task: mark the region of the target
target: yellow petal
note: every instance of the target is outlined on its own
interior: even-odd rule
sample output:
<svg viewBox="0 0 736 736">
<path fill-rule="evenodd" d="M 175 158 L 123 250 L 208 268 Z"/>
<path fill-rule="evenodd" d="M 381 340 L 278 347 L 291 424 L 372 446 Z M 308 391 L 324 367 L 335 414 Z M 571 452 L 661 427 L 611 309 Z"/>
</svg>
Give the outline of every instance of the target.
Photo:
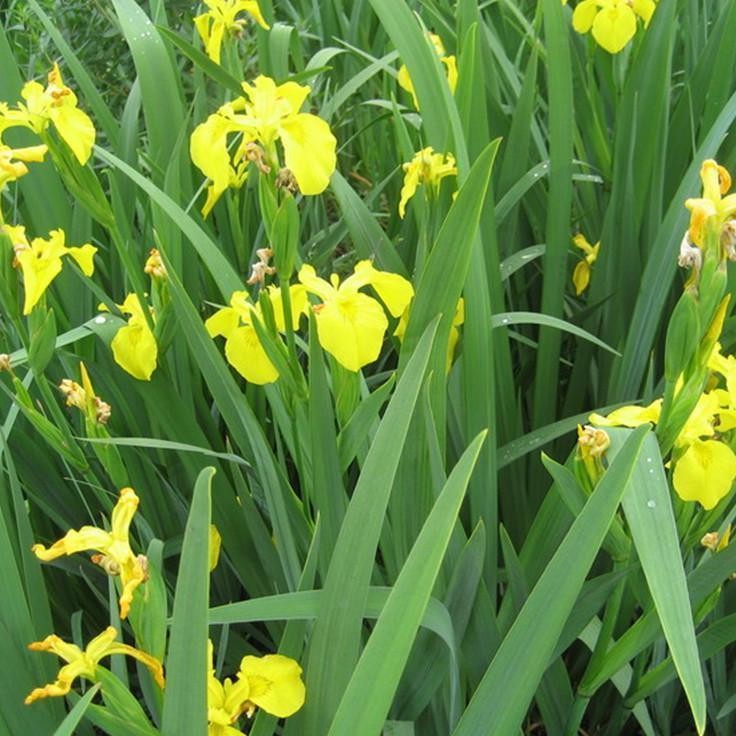
<svg viewBox="0 0 736 736">
<path fill-rule="evenodd" d="M 458 74 L 456 60 L 456 56 L 446 56 L 441 59 L 441 62 L 445 65 L 446 69 L 448 84 L 452 93 L 454 93 L 457 86 Z"/>
<path fill-rule="evenodd" d="M 269 30 L 270 27 L 263 16 L 259 4 L 256 0 L 242 0 L 241 2 L 237 3 L 238 9 L 241 9 L 250 14 L 259 25 L 265 30 Z"/>
<path fill-rule="evenodd" d="M 627 5 L 616 5 L 603 8 L 598 12 L 593 22 L 592 31 L 593 36 L 598 44 L 612 55 L 621 51 L 636 33 L 636 17 L 632 9 Z"/>
<path fill-rule="evenodd" d="M 86 244 L 79 247 L 70 247 L 67 252 L 77 263 L 85 276 L 89 277 L 93 275 L 94 269 L 94 264 L 93 259 L 98 249 L 90 244 Z"/>
<path fill-rule="evenodd" d="M 406 65 L 402 65 L 399 70 L 397 76 L 397 81 L 400 87 L 409 93 L 412 97 L 415 109 L 419 109 L 418 99 L 417 99 L 412 81 L 408 69 Z"/>
<path fill-rule="evenodd" d="M 217 113 L 209 116 L 207 120 L 196 127 L 190 139 L 190 154 L 192 161 L 212 183 L 208 195 L 207 201 L 202 211 L 205 218 L 215 203 L 230 184 L 232 167 L 227 146 L 227 135 L 233 128 L 232 122 Z"/>
<path fill-rule="evenodd" d="M 314 268 L 309 264 L 304 264 L 301 268 L 298 274 L 298 280 L 305 285 L 307 291 L 320 297 L 324 301 L 332 300 L 336 294 L 335 288 L 327 281 L 317 276 Z"/>
<path fill-rule="evenodd" d="M 403 184 L 400 195 L 400 200 L 398 210 L 400 217 L 403 219 L 405 215 L 406 205 L 416 192 L 419 184 L 421 171 L 420 166 L 413 161 L 404 165 L 406 172 L 404 178 Z"/>
<path fill-rule="evenodd" d="M 305 687 L 301 677 L 301 668 L 295 660 L 278 654 L 273 654 L 261 657 L 245 656 L 241 663 L 240 676 L 246 678 L 250 687 L 248 699 L 266 712 L 279 718 L 289 717 L 301 708 L 305 700 Z"/>
<path fill-rule="evenodd" d="M 652 0 L 632 0 L 632 7 L 635 13 L 644 20 L 645 29 L 647 27 L 656 8 L 656 3 Z"/>
<path fill-rule="evenodd" d="M 90 526 L 84 526 L 77 530 L 69 530 L 64 537 L 47 548 L 39 544 L 33 545 L 32 552 L 41 560 L 46 562 L 82 551 L 92 550 L 104 552 L 108 547 L 112 540 L 110 533 L 102 529 Z"/>
<path fill-rule="evenodd" d="M 217 311 L 205 321 L 205 327 L 210 337 L 222 336 L 227 337 L 239 326 L 240 318 L 238 311 L 232 307 L 226 307 Z"/>
<path fill-rule="evenodd" d="M 414 290 L 411 282 L 398 274 L 376 270 L 368 259 L 357 263 L 354 270 L 355 276 L 363 279 L 374 288 L 392 316 L 398 317 L 402 314 L 414 295 Z M 349 278 L 343 285 L 347 286 L 352 277 Z"/>
<path fill-rule="evenodd" d="M 209 568 L 210 572 L 216 568 L 219 560 L 222 539 L 218 529 L 214 524 L 210 524 L 209 531 L 209 553 L 208 551 Z"/>
<path fill-rule="evenodd" d="M 38 257 L 37 251 L 29 249 L 18 252 L 16 256 L 18 262 L 21 267 L 23 275 L 25 294 L 23 314 L 29 315 L 55 277 L 59 274 L 62 268 L 61 258 Z"/>
<path fill-rule="evenodd" d="M 302 284 L 297 284 L 289 286 L 289 291 L 291 311 L 291 324 L 295 330 L 298 326 L 300 315 L 306 313 L 308 304 L 306 287 Z M 268 287 L 268 294 L 272 306 L 276 328 L 279 332 L 284 333 L 286 329 L 281 289 L 273 285 Z"/>
<path fill-rule="evenodd" d="M 157 345 L 153 333 L 145 322 L 137 322 L 120 328 L 111 343 L 111 347 L 115 361 L 128 373 L 139 380 L 149 380 L 157 365 Z"/>
<path fill-rule="evenodd" d="M 591 268 L 586 260 L 582 260 L 577 263 L 573 272 L 572 279 L 576 291 L 576 295 L 580 295 L 585 291 L 589 284 L 591 273 Z"/>
<path fill-rule="evenodd" d="M 637 406 L 625 406 L 615 410 L 604 417 L 597 414 L 591 414 L 588 420 L 592 423 L 599 426 L 623 426 L 633 428 L 645 423 L 650 422 L 655 424 L 658 422 L 661 411 L 662 399 L 657 399 L 649 405 L 645 407 Z"/>
<path fill-rule="evenodd" d="M 329 184 L 329 180 L 336 167 L 336 140 L 327 123 L 319 117 L 306 113 L 302 113 L 291 116 L 282 122 L 279 130 L 284 149 L 286 167 L 291 170 L 299 186 L 301 193 L 307 195 L 315 195 L 324 191 Z"/>
<path fill-rule="evenodd" d="M 598 8 L 595 0 L 584 0 L 575 7 L 572 20 L 574 30 L 579 33 L 587 33 L 591 28 L 598 12 Z"/>
<path fill-rule="evenodd" d="M 59 134 L 72 151 L 81 165 L 85 165 L 89 159 L 95 142 L 96 134 L 94 125 L 88 115 L 79 108 L 69 105 L 64 105 L 57 107 L 50 107 L 49 114 Z"/>
<path fill-rule="evenodd" d="M 270 361 L 261 343 L 255 330 L 251 325 L 235 328 L 229 335 L 225 347 L 225 354 L 228 361 L 242 377 L 251 383 L 263 385 L 276 381 L 279 375 L 277 370 Z"/>
<path fill-rule="evenodd" d="M 736 474 L 736 455 L 727 445 L 715 440 L 696 440 L 677 461 L 673 475 L 673 485 L 680 498 L 686 501 L 697 501 L 707 510 L 714 508 L 729 492 Z"/>
<path fill-rule="evenodd" d="M 379 355 L 384 335 L 388 325 L 388 321 L 382 308 L 377 301 L 359 292 L 342 294 L 315 309 L 319 341 L 323 348 L 348 370 L 357 371 L 363 366 L 374 361 Z"/>
</svg>

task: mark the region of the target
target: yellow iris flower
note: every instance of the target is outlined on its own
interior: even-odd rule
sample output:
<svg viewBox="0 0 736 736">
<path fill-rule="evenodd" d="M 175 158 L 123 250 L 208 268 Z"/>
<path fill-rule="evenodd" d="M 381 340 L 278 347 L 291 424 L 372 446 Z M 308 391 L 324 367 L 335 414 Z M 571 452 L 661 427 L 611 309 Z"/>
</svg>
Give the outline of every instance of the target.
<svg viewBox="0 0 736 736">
<path fill-rule="evenodd" d="M 637 30 L 637 19 L 641 19 L 646 29 L 656 8 L 655 0 L 583 0 L 576 7 L 573 14 L 573 27 L 579 33 L 583 34 L 591 31 L 596 43 L 610 53 L 615 54 L 621 51 L 633 37 Z"/>
<path fill-rule="evenodd" d="M 245 24 L 244 19 L 238 19 L 237 15 L 243 12 L 247 13 L 265 30 L 269 29 L 256 0 L 204 0 L 204 4 L 209 8 L 208 12 L 202 14 L 194 18 L 194 25 L 204 45 L 207 55 L 216 63 L 220 64 L 221 48 L 225 33 L 230 33 L 236 35 L 241 33 Z"/>
<path fill-rule="evenodd" d="M 358 290 L 370 284 L 377 293 L 393 317 L 399 317 L 412 299 L 414 292 L 412 284 L 400 275 L 376 270 L 368 259 L 357 263 L 353 274 L 342 282 L 336 274 L 332 274 L 329 282 L 316 276 L 313 266 L 306 264 L 300 270 L 298 278 L 308 291 L 321 299 L 322 303 L 313 307 L 320 345 L 342 365 L 350 371 L 356 371 L 377 359 L 389 323 L 380 302 Z"/>
<path fill-rule="evenodd" d="M 96 136 L 94 125 L 88 115 L 77 107 L 77 98 L 74 92 L 64 84 L 58 65 L 55 64 L 49 74 L 46 87 L 35 81 L 27 82 L 20 92 L 24 102 L 12 110 L 5 105 L 0 108 L 0 133 L 6 128 L 18 126 L 26 127 L 41 136 L 51 122 L 61 138 L 70 148 L 82 166 L 89 160 Z"/>
<path fill-rule="evenodd" d="M 426 147 L 417 153 L 411 161 L 403 164 L 405 173 L 398 210 L 401 218 L 405 216 L 406 205 L 409 199 L 414 196 L 420 184 L 424 184 L 432 196 L 437 196 L 442 179 L 448 176 L 457 176 L 457 170 L 454 157 L 450 154 L 435 153 L 432 147 Z"/>
<path fill-rule="evenodd" d="M 315 195 L 325 190 L 336 165 L 336 140 L 326 122 L 315 115 L 299 112 L 311 88 L 290 81 L 278 86 L 271 77 L 259 76 L 251 84 L 243 83 L 244 96 L 225 104 L 194 130 L 190 142 L 190 152 L 193 163 L 211 180 L 206 201 L 202 211 L 205 217 L 228 186 L 241 186 L 247 175 L 248 160 L 258 160 L 263 171 L 280 166 L 276 143 L 279 140 L 283 149 L 285 166 L 291 171 L 302 194 Z M 242 137 L 231 158 L 227 140 L 229 134 L 241 133 Z M 262 145 L 262 150 L 254 151 L 254 146 Z"/>
<path fill-rule="evenodd" d="M 279 375 L 261 343 L 253 323 L 255 318 L 263 322 L 263 316 L 260 304 L 251 304 L 247 291 L 236 291 L 231 297 L 230 306 L 220 309 L 204 323 L 210 337 L 224 336 L 226 340 L 225 354 L 228 361 L 247 381 L 259 385 L 263 385 L 276 381 Z M 292 325 L 297 325 L 300 314 L 305 311 L 307 304 L 306 290 L 303 286 L 295 285 L 290 287 L 290 294 Z M 275 323 L 278 331 L 285 332 L 285 319 L 280 290 L 274 286 L 269 286 L 268 291 L 273 310 Z"/>
<path fill-rule="evenodd" d="M 127 325 L 119 329 L 111 343 L 111 347 L 116 363 L 132 376 L 140 380 L 150 380 L 153 373 L 157 366 L 158 349 L 155 337 L 146 319 L 143 306 L 136 294 L 128 294 L 122 305 L 117 305 L 121 312 L 130 316 Z"/>
<path fill-rule="evenodd" d="M 15 149 L 3 144 L 0 140 L 0 191 L 9 182 L 15 181 L 28 172 L 28 168 L 25 164 L 31 162 L 42 162 L 47 151 L 47 145 L 40 145 Z"/>
<path fill-rule="evenodd" d="M 446 69 L 447 80 L 451 91 L 454 93 L 457 85 L 458 75 L 456 60 L 454 55 L 446 55 L 445 49 L 441 39 L 438 35 L 432 33 L 428 33 L 428 38 L 432 45 L 437 56 Z M 398 71 L 397 80 L 399 86 L 409 93 L 412 97 L 415 109 L 419 110 L 419 105 L 411 78 L 407 66 L 403 64 Z"/>
<path fill-rule="evenodd" d="M 672 479 L 674 488 L 680 498 L 686 501 L 697 501 L 707 510 L 714 508 L 720 500 L 728 494 L 736 477 L 736 453 L 725 443 L 715 439 L 716 428 L 720 434 L 736 428 L 736 412 L 732 408 L 729 393 L 721 389 L 716 389 L 701 396 L 675 442 L 675 463 Z M 628 406 L 619 408 L 605 417 L 596 414 L 590 415 L 590 421 L 599 426 L 621 426 L 634 427 L 647 422 L 658 423 L 660 415 L 662 400 L 658 399 L 647 407 Z"/>
<path fill-rule="evenodd" d="M 140 650 L 116 640 L 119 632 L 113 627 L 109 627 L 90 641 L 84 651 L 74 644 L 65 642 L 58 636 L 52 634 L 42 641 L 30 643 L 28 648 L 33 651 L 50 651 L 68 663 L 59 670 L 56 681 L 33 690 L 25 699 L 25 703 L 29 704 L 41 698 L 66 695 L 70 690 L 74 680 L 83 677 L 94 682 L 99 661 L 104 657 L 115 655 L 127 655 L 139 661 L 148 668 L 160 688 L 164 688 L 164 674 L 161 662 L 154 657 Z"/>
<path fill-rule="evenodd" d="M 208 673 L 208 736 L 241 736 L 241 732 L 233 726 L 244 712 L 250 717 L 257 707 L 278 718 L 290 717 L 301 708 L 305 700 L 305 687 L 301 677 L 302 669 L 296 661 L 282 655 L 274 654 L 261 657 L 247 656 L 243 658 L 235 680 L 227 678 L 221 682 L 216 678 L 213 663 L 213 648 L 211 640 L 208 646 L 210 665 Z"/>
<path fill-rule="evenodd" d="M 702 249 L 704 245 L 706 223 L 713 217 L 716 229 L 720 232 L 728 219 L 736 215 L 736 192 L 726 196 L 731 187 L 731 178 L 729 172 L 712 158 L 704 161 L 701 167 L 700 175 L 703 187 L 702 197 L 686 199 L 685 206 L 692 212 L 688 234 L 691 243 Z"/>
<path fill-rule="evenodd" d="M 125 619 L 129 612 L 135 589 L 148 578 L 146 556 L 133 554 L 129 540 L 129 528 L 139 503 L 139 499 L 132 488 L 123 488 L 120 492 L 119 499 L 112 513 L 110 531 L 91 526 L 84 526 L 77 530 L 69 530 L 65 536 L 48 548 L 39 544 L 33 546 L 32 551 L 41 560 L 45 562 L 86 550 L 93 550 L 100 553 L 92 556 L 91 561 L 100 566 L 111 576 L 120 576 L 122 591 L 119 601 L 121 619 Z"/>
<path fill-rule="evenodd" d="M 69 256 L 78 263 L 85 276 L 91 276 L 94 271 L 93 258 L 98 249 L 90 244 L 74 247 L 65 247 L 65 233 L 59 229 L 50 232 L 48 239 L 36 238 L 29 242 L 25 233 L 25 227 L 5 225 L 4 230 L 12 242 L 15 254 L 15 261 L 22 271 L 25 290 L 23 313 L 28 316 L 46 290 L 62 269 L 62 257 Z"/>
<path fill-rule="evenodd" d="M 583 259 L 578 262 L 573 272 L 572 280 L 576 291 L 576 295 L 581 295 L 587 288 L 590 281 L 592 270 L 592 265 L 596 262 L 600 246 L 600 241 L 593 245 L 590 244 L 582 233 L 578 233 L 573 238 L 573 244 L 584 253 Z"/>
</svg>

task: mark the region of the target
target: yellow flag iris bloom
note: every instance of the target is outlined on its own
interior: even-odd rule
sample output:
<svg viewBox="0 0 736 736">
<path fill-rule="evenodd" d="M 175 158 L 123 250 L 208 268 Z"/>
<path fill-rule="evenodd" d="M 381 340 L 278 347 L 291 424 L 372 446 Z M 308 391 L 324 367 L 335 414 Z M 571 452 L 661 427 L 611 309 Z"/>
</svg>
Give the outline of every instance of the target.
<svg viewBox="0 0 736 736">
<path fill-rule="evenodd" d="M 7 225 L 3 228 L 12 242 L 15 255 L 15 262 L 20 268 L 23 275 L 25 294 L 23 313 L 28 316 L 46 290 L 62 269 L 62 257 L 69 256 L 78 264 L 85 276 L 91 276 L 94 271 L 93 258 L 98 249 L 90 244 L 74 247 L 65 247 L 65 233 L 59 229 L 51 231 L 48 238 L 35 238 L 29 242 L 23 226 L 11 226 Z"/>
<path fill-rule="evenodd" d="M 674 467 L 672 478 L 673 486 L 679 497 L 686 501 L 697 501 L 708 511 L 730 492 L 736 474 L 736 455 L 728 444 L 716 438 L 716 432 L 723 433 L 736 428 L 736 413 L 733 409 L 728 392 L 721 388 L 702 394 L 676 440 L 673 457 Z M 599 426 L 621 426 L 634 427 L 647 422 L 658 423 L 660 415 L 662 400 L 658 399 L 647 407 L 628 406 L 619 408 L 605 417 L 596 414 L 590 415 L 590 421 Z"/>
<path fill-rule="evenodd" d="M 40 544 L 33 545 L 32 551 L 40 560 L 47 562 L 61 557 L 88 550 L 92 550 L 100 553 L 92 556 L 92 562 L 100 566 L 110 575 L 120 577 L 122 591 L 119 601 L 121 619 L 125 619 L 128 615 L 136 588 L 148 578 L 147 559 L 142 555 L 133 555 L 129 540 L 129 528 L 139 503 L 139 499 L 132 488 L 123 488 L 120 492 L 119 499 L 112 513 L 110 531 L 92 526 L 84 526 L 77 530 L 69 530 L 65 536 L 47 548 Z"/>
<path fill-rule="evenodd" d="M 28 168 L 25 164 L 31 162 L 42 162 L 47 151 L 47 145 L 40 145 L 15 149 L 3 144 L 0 140 L 0 191 L 9 182 L 15 181 L 28 172 Z"/>
<path fill-rule="evenodd" d="M 714 219 L 716 229 L 720 232 L 728 219 L 736 215 L 736 193 L 728 194 L 731 187 L 731 176 L 725 168 L 712 159 L 707 159 L 701 166 L 700 175 L 703 187 L 702 196 L 698 198 L 691 198 L 686 200 L 685 205 L 691 212 L 691 218 L 688 233 L 690 242 L 702 249 L 704 245 L 706 223 Z"/>
<path fill-rule="evenodd" d="M 38 135 L 43 135 L 49 125 L 52 124 L 61 138 L 70 148 L 80 164 L 84 165 L 89 160 L 96 136 L 94 125 L 88 115 L 77 106 L 78 101 L 74 92 L 64 84 L 58 65 L 55 64 L 49 74 L 46 87 L 35 81 L 27 82 L 20 92 L 24 102 L 11 110 L 5 105 L 0 108 L 0 133 L 7 128 L 18 126 L 27 127 Z"/>
<path fill-rule="evenodd" d="M 94 682 L 99 661 L 105 657 L 113 655 L 125 655 L 136 659 L 148 668 L 159 687 L 164 688 L 164 674 L 161 662 L 154 657 L 140 650 L 116 640 L 119 632 L 113 627 L 109 627 L 90 641 L 84 651 L 74 644 L 65 642 L 58 636 L 52 634 L 42 641 L 30 643 L 28 648 L 34 651 L 49 651 L 68 663 L 61 667 L 54 682 L 33 690 L 25 700 L 26 705 L 44 697 L 63 696 L 69 693 L 74 680 L 81 677 Z"/>
<path fill-rule="evenodd" d="M 136 294 L 129 294 L 118 308 L 124 314 L 129 315 L 127 325 L 119 329 L 111 343 L 111 347 L 116 363 L 132 376 L 140 380 L 150 380 L 153 373 L 157 366 L 158 349 L 155 337 L 145 317 L 144 308 Z"/>
<path fill-rule="evenodd" d="M 336 165 L 336 140 L 326 122 L 315 115 L 299 112 L 311 88 L 290 81 L 278 86 L 270 77 L 258 76 L 251 84 L 243 83 L 244 96 L 227 103 L 194 130 L 190 142 L 190 152 L 193 163 L 211 180 L 206 201 L 202 211 L 205 217 L 226 189 L 242 185 L 246 177 L 249 157 L 257 161 L 264 172 L 280 167 L 280 157 L 275 143 L 279 140 L 283 150 L 285 166 L 290 170 L 302 194 L 315 195 L 325 191 Z M 243 136 L 231 155 L 228 149 L 228 137 L 231 133 Z M 263 147 L 254 152 L 253 145 Z"/>
<path fill-rule="evenodd" d="M 307 264 L 302 267 L 298 275 L 299 280 L 309 292 L 319 297 L 323 303 L 313 306 L 319 341 L 323 348 L 348 370 L 355 371 L 377 359 L 389 323 L 380 302 L 358 290 L 370 284 L 377 293 L 392 316 L 399 317 L 412 299 L 414 292 L 412 284 L 400 275 L 376 270 L 368 259 L 357 263 L 353 274 L 342 282 L 336 274 L 332 274 L 329 282 L 317 276 L 313 267 Z"/>
<path fill-rule="evenodd" d="M 263 16 L 257 0 L 204 0 L 204 4 L 208 7 L 208 11 L 194 18 L 194 24 L 210 59 L 219 64 L 223 40 L 226 33 L 236 35 L 241 33 L 245 24 L 245 20 L 236 18 L 239 14 L 244 12 L 248 14 L 264 29 L 268 31 L 269 27 Z"/>
<path fill-rule="evenodd" d="M 275 654 L 258 657 L 248 655 L 242 659 L 239 671 L 235 679 L 226 678 L 221 682 L 216 678 L 213 662 L 213 648 L 211 640 L 208 646 L 210 666 L 208 673 L 208 736 L 240 736 L 241 732 L 235 726 L 241 715 L 245 712 L 250 718 L 257 707 L 278 718 L 288 718 L 301 708 L 305 700 L 305 687 L 301 677 L 302 669 L 296 661 L 282 655 Z"/>
<path fill-rule="evenodd" d="M 583 234 L 579 233 L 573 237 L 573 244 L 582 251 L 584 255 L 583 259 L 578 262 L 573 272 L 572 280 L 576 291 L 576 295 L 581 295 L 587 288 L 589 284 L 592 271 L 592 265 L 596 262 L 600 245 L 600 241 L 593 245 L 589 243 Z"/>
<path fill-rule="evenodd" d="M 428 38 L 432 45 L 437 56 L 446 69 L 447 80 L 451 91 L 454 93 L 457 85 L 458 75 L 456 60 L 454 55 L 447 55 L 442 41 L 438 35 L 432 33 L 428 33 Z M 398 72 L 397 81 L 400 87 L 411 94 L 415 109 L 419 110 L 419 104 L 407 66 L 402 64 Z"/>
<path fill-rule="evenodd" d="M 448 176 L 457 176 L 457 170 L 454 157 L 450 154 L 435 153 L 432 147 L 426 147 L 417 153 L 411 161 L 403 164 L 405 173 L 398 210 L 401 218 L 405 216 L 406 205 L 409 199 L 414 196 L 419 186 L 423 184 L 432 196 L 436 196 L 442 179 Z"/>
<path fill-rule="evenodd" d="M 260 304 L 251 303 L 247 291 L 236 291 L 231 297 L 230 306 L 220 309 L 204 323 L 210 337 L 224 336 L 226 340 L 225 347 L 225 354 L 228 361 L 247 381 L 259 385 L 263 385 L 276 381 L 279 375 L 277 370 L 269 358 L 253 325 L 256 319 L 262 323 L 263 316 Z M 290 287 L 291 317 L 292 325 L 297 325 L 299 317 L 305 310 L 307 305 L 306 289 L 302 286 L 295 285 Z M 268 292 L 273 310 L 276 327 L 279 332 L 285 332 L 285 319 L 280 290 L 274 286 L 269 286 Z"/>
<path fill-rule="evenodd" d="M 583 34 L 591 31 L 596 43 L 610 53 L 615 54 L 621 51 L 631 40 L 637 31 L 638 19 L 642 20 L 646 29 L 656 8 L 655 0 L 583 0 L 576 7 L 573 14 L 573 27 L 579 33 Z"/>
</svg>

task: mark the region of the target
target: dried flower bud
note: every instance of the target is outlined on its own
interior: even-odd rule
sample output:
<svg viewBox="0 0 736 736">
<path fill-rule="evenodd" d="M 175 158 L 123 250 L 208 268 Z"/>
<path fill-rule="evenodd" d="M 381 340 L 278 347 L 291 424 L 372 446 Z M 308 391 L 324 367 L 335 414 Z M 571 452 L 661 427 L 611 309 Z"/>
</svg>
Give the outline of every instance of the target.
<svg viewBox="0 0 736 736">
<path fill-rule="evenodd" d="M 610 439 L 608 434 L 604 430 L 588 425 L 578 428 L 578 444 L 582 457 L 598 458 L 602 457 L 610 445 Z"/>
<path fill-rule="evenodd" d="M 245 159 L 255 164 L 261 173 L 267 174 L 271 172 L 271 167 L 266 162 L 265 150 L 255 142 L 251 141 L 246 144 L 244 156 Z"/>
<path fill-rule="evenodd" d="M 702 253 L 700 249 L 692 243 L 688 232 L 686 232 L 681 242 L 678 260 L 678 266 L 685 268 L 694 268 L 699 274 L 702 263 Z"/>
<path fill-rule="evenodd" d="M 271 248 L 263 248 L 256 251 L 259 261 L 253 264 L 251 274 L 246 283 L 250 285 L 257 283 L 263 283 L 266 275 L 272 275 L 276 273 L 276 269 L 268 264 L 273 254 Z"/>
<path fill-rule="evenodd" d="M 5 353 L 0 353 L 0 372 L 12 372 L 11 361 L 9 354 Z"/>
<path fill-rule="evenodd" d="M 275 184 L 277 188 L 286 190 L 293 194 L 297 194 L 299 191 L 299 187 L 296 179 L 292 171 L 285 167 L 280 169 L 276 178 Z"/>
<path fill-rule="evenodd" d="M 111 415 L 111 405 L 101 399 L 95 395 L 94 399 L 95 407 L 95 418 L 98 424 L 107 424 Z"/>
<path fill-rule="evenodd" d="M 63 379 L 59 385 L 59 388 L 66 398 L 66 405 L 75 407 L 83 411 L 86 411 L 87 398 L 86 393 L 81 385 L 70 379 Z"/>
<path fill-rule="evenodd" d="M 719 536 L 718 532 L 708 532 L 701 538 L 700 543 L 702 546 L 712 551 L 714 551 L 718 548 Z"/>
</svg>

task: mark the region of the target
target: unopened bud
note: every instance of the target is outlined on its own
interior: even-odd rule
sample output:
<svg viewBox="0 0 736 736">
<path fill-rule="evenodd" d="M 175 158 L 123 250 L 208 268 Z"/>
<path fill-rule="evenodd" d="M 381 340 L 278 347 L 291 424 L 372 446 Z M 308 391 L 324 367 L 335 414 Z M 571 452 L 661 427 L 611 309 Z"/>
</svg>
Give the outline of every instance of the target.
<svg viewBox="0 0 736 736">
<path fill-rule="evenodd" d="M 11 361 L 10 355 L 6 353 L 0 353 L 0 372 L 12 372 Z"/>
<path fill-rule="evenodd" d="M 164 279 L 167 277 L 167 273 L 166 268 L 162 260 L 160 253 L 157 248 L 152 248 L 149 253 L 149 256 L 144 265 L 144 272 L 153 278 Z"/>
</svg>

